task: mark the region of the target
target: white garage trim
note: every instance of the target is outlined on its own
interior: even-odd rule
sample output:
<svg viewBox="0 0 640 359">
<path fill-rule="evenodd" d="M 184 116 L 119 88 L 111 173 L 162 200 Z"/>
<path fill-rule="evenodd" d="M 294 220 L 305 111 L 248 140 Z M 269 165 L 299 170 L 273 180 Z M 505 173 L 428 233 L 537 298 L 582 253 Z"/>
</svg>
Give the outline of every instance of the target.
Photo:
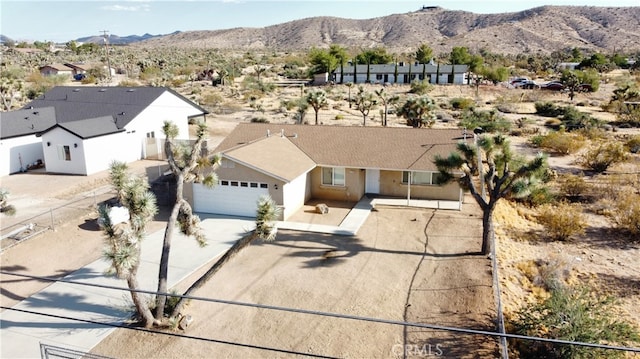
<svg viewBox="0 0 640 359">
<path fill-rule="evenodd" d="M 268 184 L 264 183 L 233 180 L 219 180 L 219 184 L 212 188 L 208 188 L 202 184 L 194 183 L 193 185 L 194 211 L 197 212 L 252 217 L 256 217 L 257 202 L 260 197 L 269 194 L 268 188 Z"/>
</svg>

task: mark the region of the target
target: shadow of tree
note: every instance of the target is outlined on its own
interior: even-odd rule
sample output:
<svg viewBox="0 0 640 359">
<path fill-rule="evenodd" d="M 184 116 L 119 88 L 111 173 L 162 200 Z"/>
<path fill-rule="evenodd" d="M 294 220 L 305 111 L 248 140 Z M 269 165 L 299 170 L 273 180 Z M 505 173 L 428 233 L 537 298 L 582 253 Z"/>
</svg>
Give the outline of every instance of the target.
<svg viewBox="0 0 640 359">
<path fill-rule="evenodd" d="M 606 288 L 605 290 L 616 297 L 623 298 L 633 296 L 640 296 L 640 278 L 636 277 L 613 275 L 615 274 L 608 274 L 598 273 L 596 280 L 601 288 Z"/>
</svg>

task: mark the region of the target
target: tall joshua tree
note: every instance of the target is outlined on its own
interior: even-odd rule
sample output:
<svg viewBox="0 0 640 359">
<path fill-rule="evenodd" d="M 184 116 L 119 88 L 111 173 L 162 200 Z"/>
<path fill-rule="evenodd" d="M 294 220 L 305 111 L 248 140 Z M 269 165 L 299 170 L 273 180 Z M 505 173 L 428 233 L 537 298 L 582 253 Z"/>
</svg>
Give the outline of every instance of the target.
<svg viewBox="0 0 640 359">
<path fill-rule="evenodd" d="M 318 125 L 318 113 L 320 109 L 327 105 L 327 97 L 326 92 L 322 90 L 316 91 L 310 91 L 307 95 L 305 99 L 308 104 L 314 109 L 315 113 L 315 124 Z"/>
<path fill-rule="evenodd" d="M 384 112 L 382 118 L 382 126 L 387 126 L 387 120 L 388 106 L 395 103 L 399 100 L 399 97 L 396 95 L 389 94 L 383 90 L 385 89 L 383 88 L 380 89 L 375 91 L 375 93 L 380 99 L 384 108 Z"/>
<path fill-rule="evenodd" d="M 362 113 L 363 117 L 363 126 L 366 126 L 366 122 L 368 114 L 369 114 L 370 110 L 374 108 L 377 102 L 372 93 L 366 92 L 362 86 L 359 86 L 358 92 L 354 100 L 357 109 Z"/>
<path fill-rule="evenodd" d="M 277 231 L 273 222 L 279 218 L 281 211 L 274 201 L 268 196 L 262 196 L 257 203 L 256 222 L 256 227 L 253 232 L 245 236 L 232 245 L 223 255 L 207 272 L 189 287 L 183 295 L 188 296 L 203 285 L 228 262 L 234 257 L 243 249 L 259 238 L 267 241 L 271 241 L 275 239 Z M 177 317 L 183 309 L 186 302 L 184 297 L 181 297 L 174 308 L 171 317 Z"/>
<path fill-rule="evenodd" d="M 485 136 L 479 138 L 476 145 L 465 142 L 458 143 L 457 152 L 453 152 L 447 157 L 436 156 L 434 161 L 440 173 L 439 182 L 444 183 L 457 179 L 463 188 L 468 189 L 483 211 L 483 233 L 481 254 L 487 254 L 491 252 L 494 233 L 493 216 L 496 205 L 500 199 L 510 196 L 526 196 L 539 182 L 542 178 L 547 166 L 546 157 L 541 154 L 523 164 L 515 160 L 508 141 L 503 137 L 498 135 L 493 137 Z M 453 171 L 460 171 L 465 174 L 459 178 L 453 175 Z M 482 154 L 487 164 L 487 170 L 482 169 Z M 474 176 L 481 176 L 479 185 Z"/>
<path fill-rule="evenodd" d="M 184 183 L 193 182 L 198 182 L 210 187 L 214 186 L 217 182 L 217 177 L 214 171 L 205 172 L 205 169 L 218 167 L 221 158 L 216 155 L 211 156 L 202 153 L 202 145 L 206 138 L 207 132 L 207 127 L 205 123 L 201 122 L 197 124 L 196 141 L 190 147 L 181 145 L 176 142 L 179 131 L 177 126 L 173 122 L 165 121 L 163 131 L 166 137 L 165 151 L 170 169 L 176 179 L 177 184 L 176 199 L 165 230 L 163 245 L 158 276 L 158 293 L 167 293 L 167 285 L 169 257 L 174 230 L 177 224 L 183 234 L 194 237 L 202 247 L 207 244 L 200 226 L 200 218 L 194 214 L 190 205 L 183 197 Z M 166 295 L 157 295 L 155 320 L 162 320 L 166 302 Z"/>
<path fill-rule="evenodd" d="M 112 271 L 119 277 L 126 280 L 138 315 L 142 323 L 146 328 L 150 328 L 156 323 L 145 296 L 137 291 L 139 287 L 137 274 L 140 263 L 142 241 L 145 237 L 145 226 L 157 212 L 155 196 L 149 190 L 148 184 L 144 179 L 130 175 L 127 171 L 127 164 L 118 162 L 113 162 L 110 168 L 110 178 L 117 192 L 117 200 L 123 207 L 127 209 L 130 217 L 128 221 L 121 224 L 112 222 L 110 214 L 110 208 L 102 205 L 99 209 L 99 223 L 106 236 L 104 255 L 110 262 Z"/>
</svg>

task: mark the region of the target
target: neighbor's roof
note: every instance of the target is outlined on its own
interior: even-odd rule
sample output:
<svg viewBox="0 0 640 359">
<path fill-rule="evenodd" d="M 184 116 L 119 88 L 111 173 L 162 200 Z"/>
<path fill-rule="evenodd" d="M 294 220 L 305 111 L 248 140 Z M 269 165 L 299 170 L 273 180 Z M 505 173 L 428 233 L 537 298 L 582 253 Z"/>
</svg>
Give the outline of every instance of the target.
<svg viewBox="0 0 640 359">
<path fill-rule="evenodd" d="M 42 107 L 44 108 L 32 109 L 26 109 L 7 112 L 0 112 L 0 139 L 5 139 L 38 133 L 50 128 L 56 124 L 55 107 Z"/>
<path fill-rule="evenodd" d="M 58 86 L 48 91 L 35 100 L 27 104 L 23 109 L 48 107 L 55 107 L 55 119 L 58 124 L 80 121 L 90 121 L 85 123 L 91 126 L 97 126 L 95 131 L 91 131 L 92 137 L 109 134 L 112 129 L 112 124 L 116 125 L 118 129 L 122 129 L 165 92 L 169 92 L 199 110 L 202 115 L 208 113 L 205 109 L 195 104 L 169 88 L 161 87 L 84 87 Z M 99 117 L 108 123 L 102 126 L 97 123 Z M 94 132 L 104 128 L 106 132 Z"/>
<path fill-rule="evenodd" d="M 277 168 L 283 172 L 296 172 L 291 158 L 297 158 L 303 153 L 318 166 L 327 166 L 392 170 L 438 171 L 433 161 L 435 155 L 447 156 L 456 150 L 456 144 L 464 138 L 462 129 L 422 129 L 393 127 L 325 126 L 240 123 L 214 151 L 231 155 L 241 150 L 244 158 L 256 157 L 255 164 L 258 168 Z M 275 141 L 257 141 L 268 136 L 286 139 L 295 147 L 277 146 Z M 474 137 L 470 133 L 466 139 L 470 140 Z"/>
<path fill-rule="evenodd" d="M 50 68 L 57 69 L 55 70 L 62 71 L 73 71 L 73 68 L 66 65 L 67 64 L 56 63 L 52 63 L 54 64 L 50 64 L 42 66 L 38 69 Z"/>
</svg>

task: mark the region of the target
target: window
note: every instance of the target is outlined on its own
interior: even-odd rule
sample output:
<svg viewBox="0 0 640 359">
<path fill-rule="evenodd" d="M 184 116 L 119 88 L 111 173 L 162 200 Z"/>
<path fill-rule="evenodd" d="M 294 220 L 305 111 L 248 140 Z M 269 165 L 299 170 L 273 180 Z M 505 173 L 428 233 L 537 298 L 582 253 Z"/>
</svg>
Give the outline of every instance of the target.
<svg viewBox="0 0 640 359">
<path fill-rule="evenodd" d="M 322 167 L 322 185 L 341 186 L 345 186 L 345 168 L 326 167 Z"/>
<path fill-rule="evenodd" d="M 268 185 L 265 183 L 260 183 L 260 188 L 266 189 L 267 187 L 268 189 Z"/>
<path fill-rule="evenodd" d="M 236 181 L 231 181 L 230 184 L 231 186 L 238 187 L 238 182 Z"/>
<path fill-rule="evenodd" d="M 229 185 L 229 181 L 227 180 L 221 180 L 220 183 L 220 185 L 224 186 L 228 186 Z"/>
<path fill-rule="evenodd" d="M 59 145 L 58 148 L 58 159 L 61 160 L 67 161 L 71 161 L 70 146 L 66 145 Z"/>
<path fill-rule="evenodd" d="M 146 135 L 147 138 L 155 138 L 155 134 L 153 130 L 152 132 L 148 132 Z"/>
<path fill-rule="evenodd" d="M 383 79 L 383 75 L 381 74 L 376 74 L 376 80 L 381 80 Z"/>
<path fill-rule="evenodd" d="M 252 188 L 258 188 L 258 183 L 252 182 L 250 184 L 251 189 Z"/>
<path fill-rule="evenodd" d="M 440 174 L 436 172 L 411 172 L 411 184 L 420 185 L 437 185 Z M 402 183 L 406 185 L 409 181 L 409 171 L 403 171 L 402 178 Z"/>
<path fill-rule="evenodd" d="M 248 187 L 248 182 L 240 182 L 240 186 L 243 187 Z"/>
</svg>

